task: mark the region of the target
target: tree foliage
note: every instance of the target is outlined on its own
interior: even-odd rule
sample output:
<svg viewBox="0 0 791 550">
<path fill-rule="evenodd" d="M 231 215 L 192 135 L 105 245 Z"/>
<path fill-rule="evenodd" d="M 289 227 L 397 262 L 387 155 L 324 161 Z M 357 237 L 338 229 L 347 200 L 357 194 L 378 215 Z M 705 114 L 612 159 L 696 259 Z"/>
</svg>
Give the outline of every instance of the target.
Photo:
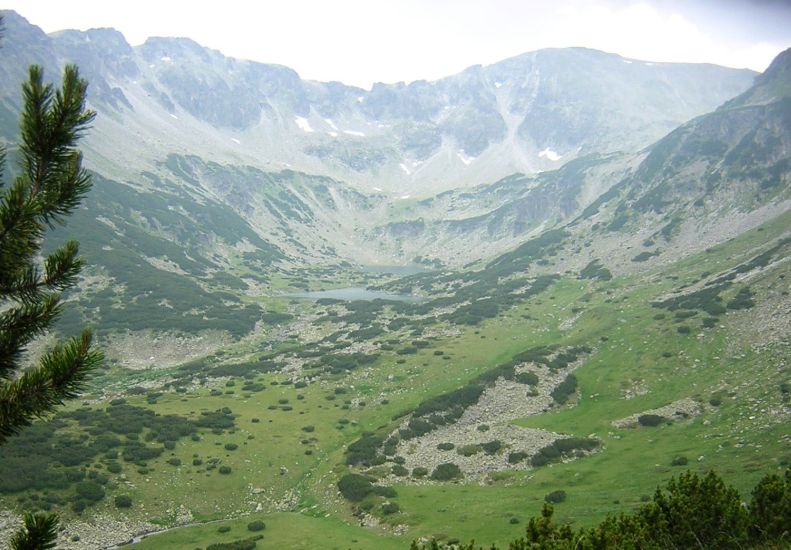
<svg viewBox="0 0 791 550">
<path fill-rule="evenodd" d="M 91 333 L 87 328 L 81 334 L 47 351 L 36 365 L 21 372 L 23 352 L 32 340 L 50 329 L 62 310 L 61 292 L 74 284 L 83 264 L 75 241 L 69 241 L 46 256 L 41 266 L 37 260 L 46 231 L 64 222 L 65 217 L 76 209 L 90 187 L 90 178 L 81 165 L 81 155 L 74 145 L 94 118 L 94 113 L 85 108 L 86 82 L 80 78 L 75 66 L 66 66 L 60 90 L 43 84 L 43 70 L 33 65 L 29 72 L 29 79 L 23 86 L 24 105 L 21 119 L 20 172 L 7 187 L 0 188 L 0 334 L 0 444 L 34 419 L 44 416 L 65 400 L 74 397 L 83 386 L 89 372 L 101 362 L 101 354 L 91 346 Z"/>
<path fill-rule="evenodd" d="M 47 231 L 65 223 L 65 218 L 76 209 L 91 186 L 90 177 L 81 165 L 81 155 L 75 145 L 96 115 L 85 107 L 87 85 L 75 66 L 69 65 L 64 70 L 61 87 L 57 89 L 43 81 L 43 70 L 37 66 L 30 66 L 28 80 L 22 85 L 23 103 L 21 116 L 18 172 L 8 184 L 4 184 L 5 148 L 0 150 L 0 445 L 34 420 L 45 416 L 66 399 L 76 397 L 84 385 L 90 372 L 100 364 L 103 355 L 92 346 L 92 337 L 89 328 L 46 351 L 35 365 L 26 366 L 24 354 L 29 343 L 49 330 L 62 312 L 62 292 L 74 285 L 83 264 L 76 241 L 69 241 L 41 258 L 44 238 Z M 11 547 L 16 549 L 54 548 L 59 520 L 56 515 L 26 514 L 23 527 L 12 538 Z"/>
<path fill-rule="evenodd" d="M 10 548 L 13 550 L 43 550 L 55 547 L 55 541 L 57 537 L 58 520 L 58 516 L 54 514 L 25 514 L 24 519 L 24 529 L 15 533 L 10 542 Z"/>
<path fill-rule="evenodd" d="M 568 524 L 558 524 L 553 520 L 554 510 L 552 504 L 545 504 L 540 516 L 529 519 L 524 536 L 509 543 L 508 550 L 558 550 L 651 549 L 712 548 L 722 549 L 771 548 L 787 548 L 791 541 L 791 472 L 787 470 L 784 476 L 773 474 L 765 476 L 754 489 L 749 506 L 742 503 L 737 490 L 727 485 L 714 471 L 702 476 L 689 472 L 670 480 L 665 489 L 657 489 L 652 500 L 630 514 L 609 515 L 596 527 L 574 529 Z M 414 550 L 440 550 L 436 540 L 426 543 L 411 543 Z M 458 547 L 462 550 L 481 549 L 472 542 Z M 497 546 L 491 546 L 489 550 L 497 550 Z"/>
</svg>

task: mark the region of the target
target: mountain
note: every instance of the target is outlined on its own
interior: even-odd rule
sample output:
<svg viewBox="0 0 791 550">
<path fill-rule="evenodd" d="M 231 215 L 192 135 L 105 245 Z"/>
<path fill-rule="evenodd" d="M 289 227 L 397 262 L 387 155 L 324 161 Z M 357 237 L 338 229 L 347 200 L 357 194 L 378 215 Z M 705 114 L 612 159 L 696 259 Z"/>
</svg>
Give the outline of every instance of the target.
<svg viewBox="0 0 791 550">
<path fill-rule="evenodd" d="M 253 329 L 258 310 L 234 295 L 273 291 L 280 276 L 300 288 L 295 271 L 310 265 L 342 269 L 346 264 L 411 264 L 462 266 L 506 251 L 547 229 L 561 227 L 613 191 L 642 183 L 650 165 L 684 129 L 645 149 L 650 142 L 694 115 L 716 108 L 721 102 L 747 90 L 753 73 L 707 65 L 649 63 L 586 49 L 541 50 L 484 67 L 477 66 L 438 81 L 375 85 L 370 92 L 341 84 L 304 81 L 287 67 L 229 59 L 188 39 L 156 38 L 134 49 L 115 30 L 64 31 L 48 35 L 13 12 L 3 12 L 6 29 L 0 73 L 4 76 L 0 109 L 3 136 L 14 141 L 18 86 L 27 63 L 42 63 L 52 76 L 63 62 L 75 61 L 90 81 L 90 102 L 100 116 L 85 142 L 86 164 L 96 173 L 94 190 L 71 227 L 82 244 L 97 283 L 84 288 L 82 299 L 100 307 L 81 315 L 111 329 L 140 329 L 152 321 L 146 312 L 157 304 L 167 304 L 160 325 L 190 331 L 202 318 L 239 336 Z M 763 89 L 780 66 L 758 79 L 755 89 Z M 138 288 L 143 281 L 159 281 L 149 288 Z M 126 309 L 111 306 L 126 301 Z"/>
<path fill-rule="evenodd" d="M 588 262 L 607 258 L 606 264 L 616 273 L 648 269 L 661 262 L 671 263 L 747 231 L 787 211 L 791 205 L 789 187 L 791 136 L 791 50 L 781 53 L 750 89 L 707 114 L 694 118 L 636 154 L 586 155 L 556 170 L 532 176 L 514 176 L 501 181 L 461 191 L 445 193 L 423 201 L 411 211 L 417 219 L 408 238 L 413 253 L 441 258 L 449 264 L 460 264 L 453 258 L 472 244 L 501 252 L 544 230 L 565 226 L 574 232 L 578 244 L 569 262 L 579 268 Z M 391 236 L 405 225 L 403 221 L 380 227 L 374 238 Z M 443 203 L 442 214 L 431 216 L 430 205 Z M 465 205 L 474 205 L 475 211 L 465 211 Z M 450 219 L 443 213 L 452 213 L 455 219 Z"/>
<path fill-rule="evenodd" d="M 768 70 L 757 79 L 755 85 L 742 95 L 726 103 L 714 112 L 696 118 L 678 128 L 649 148 L 645 158 L 631 175 L 621 181 L 589 207 L 575 223 L 588 240 L 591 234 L 603 239 L 600 250 L 606 249 L 615 266 L 634 266 L 639 257 L 649 265 L 656 262 L 673 262 L 746 232 L 788 211 L 791 206 L 791 170 L 788 153 L 791 147 L 791 50 L 787 50 L 777 57 Z M 621 247 L 613 247 L 607 240 L 617 235 Z"/>
<path fill-rule="evenodd" d="M 755 73 L 708 65 L 650 63 L 583 48 L 540 50 L 486 66 L 473 66 L 458 74 L 435 81 L 374 85 L 370 91 L 333 82 L 304 81 L 288 67 L 231 59 L 187 39 L 153 38 L 133 49 L 115 30 L 64 31 L 47 35 L 12 12 L 5 12 L 4 87 L 0 92 L 6 111 L 14 112 L 24 66 L 39 62 L 55 75 L 60 64 L 75 61 L 91 83 L 90 100 L 100 114 L 87 145 L 93 153 L 93 167 L 109 170 L 114 165 L 129 165 L 118 158 L 119 149 L 135 161 L 129 169 L 141 170 L 163 159 L 163 152 L 194 155 L 223 164 L 248 164 L 271 172 L 285 168 L 334 177 L 371 192 L 373 186 L 398 193 L 429 194 L 456 187 L 496 180 L 515 172 L 531 173 L 556 167 L 586 154 L 638 150 L 694 116 L 707 112 L 748 88 Z M 117 141 L 120 135 L 136 136 L 122 144 Z"/>
</svg>

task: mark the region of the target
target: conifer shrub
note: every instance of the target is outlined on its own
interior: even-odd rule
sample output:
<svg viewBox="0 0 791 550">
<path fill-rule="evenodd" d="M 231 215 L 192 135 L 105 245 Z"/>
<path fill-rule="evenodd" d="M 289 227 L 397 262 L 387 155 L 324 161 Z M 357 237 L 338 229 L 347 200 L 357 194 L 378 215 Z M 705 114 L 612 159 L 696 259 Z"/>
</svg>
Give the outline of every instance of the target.
<svg viewBox="0 0 791 550">
<path fill-rule="evenodd" d="M 387 498 L 393 498 L 397 497 L 397 492 L 392 487 L 386 486 L 382 486 L 375 485 L 373 488 L 373 493 L 380 496 Z"/>
<path fill-rule="evenodd" d="M 666 418 L 660 415 L 652 414 L 643 414 L 638 417 L 638 421 L 639 425 L 649 427 L 655 427 L 661 424 L 666 421 Z"/>
<path fill-rule="evenodd" d="M 457 479 L 463 477 L 463 475 L 459 466 L 453 463 L 444 463 L 437 466 L 433 471 L 430 478 L 437 481 L 447 481 Z"/>
<path fill-rule="evenodd" d="M 481 446 L 477 444 L 469 444 L 458 448 L 457 453 L 462 456 L 469 457 L 474 455 L 481 451 Z"/>
<path fill-rule="evenodd" d="M 339 490 L 345 499 L 355 502 L 362 501 L 366 496 L 374 492 L 374 488 L 369 478 L 358 474 L 351 473 L 345 475 L 339 480 L 338 485 Z"/>
<path fill-rule="evenodd" d="M 565 501 L 567 497 L 566 491 L 562 490 L 556 490 L 547 494 L 544 498 L 545 502 L 553 504 L 557 504 Z"/>
<path fill-rule="evenodd" d="M 521 372 L 516 375 L 515 380 L 521 384 L 530 385 L 534 386 L 538 384 L 539 380 L 538 376 L 532 372 Z"/>
<path fill-rule="evenodd" d="M 556 403 L 561 404 L 565 404 L 571 395 L 575 393 L 577 388 L 577 379 L 573 374 L 570 374 L 551 392 L 551 396 Z"/>
<path fill-rule="evenodd" d="M 516 464 L 521 462 L 525 460 L 529 456 L 526 452 L 522 451 L 515 452 L 509 453 L 507 459 L 509 464 Z"/>
<path fill-rule="evenodd" d="M 114 503 L 117 508 L 130 508 L 132 505 L 132 500 L 130 496 L 126 495 L 120 495 L 115 497 Z"/>
<path fill-rule="evenodd" d="M 396 503 L 392 502 L 388 502 L 382 505 L 381 510 L 383 515 L 390 515 L 396 513 L 400 511 L 400 506 Z"/>
<path fill-rule="evenodd" d="M 502 442 L 498 440 L 494 440 L 492 441 L 480 444 L 480 448 L 487 454 L 491 455 L 496 453 L 503 448 Z"/>
<path fill-rule="evenodd" d="M 655 496 L 643 495 L 640 499 L 643 504 L 632 513 L 607 516 L 598 526 L 575 528 L 568 524 L 556 524 L 553 518 L 554 508 L 549 501 L 562 502 L 566 496 L 563 491 L 554 491 L 544 497 L 547 501 L 539 517 L 534 517 L 529 520 L 524 537 L 514 541 L 507 547 L 516 550 L 539 548 L 555 549 L 568 548 L 702 548 L 733 549 L 785 548 L 788 544 L 788 527 L 791 523 L 791 471 L 786 471 L 784 475 L 770 474 L 764 477 L 754 489 L 749 505 L 745 506 L 738 492 L 732 487 L 727 486 L 717 474 L 710 472 L 703 476 L 688 472 L 670 480 L 664 488 L 657 489 Z M 431 550 L 440 549 L 435 541 L 431 541 Z M 494 544 L 489 550 L 499 550 Z M 473 549 L 472 544 L 463 548 Z"/>
<path fill-rule="evenodd" d="M 101 484 L 94 481 L 87 480 L 77 483 L 75 488 L 78 499 L 90 502 L 97 502 L 101 500 L 105 497 L 105 491 Z"/>
<path fill-rule="evenodd" d="M 265 523 L 262 521 L 259 520 L 248 523 L 247 528 L 248 531 L 255 532 L 261 531 L 265 529 Z"/>
</svg>

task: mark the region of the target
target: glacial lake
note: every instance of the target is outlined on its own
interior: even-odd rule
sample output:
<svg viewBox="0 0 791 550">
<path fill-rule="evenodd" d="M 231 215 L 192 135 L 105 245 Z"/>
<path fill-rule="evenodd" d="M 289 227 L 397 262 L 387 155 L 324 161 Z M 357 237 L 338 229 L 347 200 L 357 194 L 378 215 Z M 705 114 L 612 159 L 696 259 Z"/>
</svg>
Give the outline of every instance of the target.
<svg viewBox="0 0 791 550">
<path fill-rule="evenodd" d="M 353 301 L 360 300 L 364 301 L 383 300 L 413 302 L 423 301 L 422 297 L 389 293 L 385 291 L 367 289 L 363 287 L 349 287 L 329 290 L 302 292 L 284 294 L 283 296 L 288 297 L 314 300 L 323 299 L 331 299 L 347 301 Z"/>
</svg>

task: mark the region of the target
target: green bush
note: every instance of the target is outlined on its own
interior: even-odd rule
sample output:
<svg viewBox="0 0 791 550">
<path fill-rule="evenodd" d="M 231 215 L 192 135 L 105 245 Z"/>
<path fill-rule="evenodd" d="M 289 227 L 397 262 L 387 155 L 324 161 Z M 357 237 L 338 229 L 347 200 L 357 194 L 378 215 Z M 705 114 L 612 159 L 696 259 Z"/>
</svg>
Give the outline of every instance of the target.
<svg viewBox="0 0 791 550">
<path fill-rule="evenodd" d="M 206 550 L 251 550 L 255 549 L 257 545 L 256 541 L 263 537 L 263 535 L 257 535 L 253 537 L 245 539 L 241 539 L 226 543 L 217 543 L 209 544 L 206 548 Z"/>
<path fill-rule="evenodd" d="M 659 425 L 666 421 L 666 418 L 660 415 L 652 414 L 643 414 L 638 417 L 638 421 L 639 425 L 649 427 L 654 427 Z"/>
<path fill-rule="evenodd" d="M 507 459 L 509 464 L 516 464 L 524 460 L 528 457 L 527 453 L 523 451 L 518 451 L 516 452 L 509 453 Z"/>
<path fill-rule="evenodd" d="M 91 502 L 96 502 L 103 499 L 105 496 L 105 491 L 101 484 L 94 481 L 82 481 L 76 484 L 76 494 L 79 499 Z"/>
<path fill-rule="evenodd" d="M 556 403 L 561 404 L 565 404 L 571 395 L 575 393 L 577 388 L 577 379 L 573 374 L 570 374 L 551 392 L 551 396 Z"/>
<path fill-rule="evenodd" d="M 232 471 L 231 467 L 223 465 L 225 466 L 219 466 L 218 472 L 223 475 L 228 475 L 232 473 Z"/>
<path fill-rule="evenodd" d="M 248 531 L 255 532 L 261 531 L 265 529 L 265 523 L 262 521 L 259 520 L 248 523 L 247 528 Z"/>
<path fill-rule="evenodd" d="M 397 492 L 392 487 L 386 486 L 373 486 L 373 493 L 380 496 L 387 498 L 393 498 L 397 497 Z"/>
<path fill-rule="evenodd" d="M 549 493 L 544 497 L 545 502 L 555 504 L 563 502 L 566 500 L 567 496 L 566 492 L 563 490 L 557 490 Z"/>
<path fill-rule="evenodd" d="M 130 508 L 132 505 L 132 498 L 127 495 L 120 495 L 115 497 L 114 503 L 117 508 Z"/>
<path fill-rule="evenodd" d="M 516 375 L 515 380 L 520 383 L 523 384 L 534 386 L 538 384 L 539 380 L 538 376 L 532 372 L 521 372 Z"/>
<path fill-rule="evenodd" d="M 791 471 L 786 471 L 784 476 L 773 474 L 765 476 L 754 489 L 751 502 L 745 507 L 736 489 L 726 485 L 714 471 L 702 477 L 690 472 L 670 480 L 664 489 L 658 489 L 652 498 L 645 494 L 640 499 L 644 504 L 630 514 L 610 515 L 594 528 L 572 528 L 570 524 L 558 525 L 553 520 L 554 510 L 552 504 L 545 504 L 540 516 L 529 519 L 524 537 L 511 543 L 510 548 L 524 550 L 531 548 L 563 549 L 568 548 L 651 548 L 704 548 L 709 549 L 784 548 L 788 547 L 788 527 L 791 523 Z M 562 491 L 555 491 L 546 496 L 547 501 L 562 501 L 566 494 Z"/>
<path fill-rule="evenodd" d="M 437 445 L 437 449 L 439 450 L 446 451 L 451 450 L 456 446 L 452 443 L 448 442 L 444 442 Z"/>
<path fill-rule="evenodd" d="M 494 440 L 489 442 L 481 444 L 480 447 L 485 453 L 491 455 L 496 453 L 503 448 L 502 442 L 498 440 Z"/>
<path fill-rule="evenodd" d="M 412 476 L 417 478 L 424 477 L 429 474 L 428 473 L 428 469 L 424 467 L 415 467 L 412 471 Z"/>
<path fill-rule="evenodd" d="M 393 502 L 389 502 L 382 505 L 381 510 L 384 515 L 390 515 L 399 512 L 400 508 L 398 504 Z"/>
<path fill-rule="evenodd" d="M 458 454 L 463 456 L 468 457 L 472 456 L 478 453 L 481 449 L 480 445 L 476 444 L 469 444 L 458 448 L 457 451 Z"/>
<path fill-rule="evenodd" d="M 570 438 L 558 439 L 551 444 L 539 450 L 539 452 L 531 458 L 530 462 L 533 467 L 539 467 L 551 462 L 560 460 L 566 456 L 571 456 L 581 451 L 591 451 L 598 447 L 599 441 L 592 438 L 584 438 L 572 437 Z"/>
<path fill-rule="evenodd" d="M 354 502 L 358 502 L 362 500 L 368 495 L 374 491 L 373 486 L 368 478 L 358 474 L 351 473 L 345 475 L 339 480 L 338 485 L 339 490 L 346 499 Z"/>
<path fill-rule="evenodd" d="M 682 455 L 678 456 L 674 457 L 671 462 L 672 467 L 673 466 L 683 466 L 688 464 L 688 458 Z"/>
<path fill-rule="evenodd" d="M 459 466 L 453 463 L 444 463 L 437 466 L 433 471 L 430 478 L 437 481 L 446 481 L 461 478 L 463 475 Z"/>
</svg>

